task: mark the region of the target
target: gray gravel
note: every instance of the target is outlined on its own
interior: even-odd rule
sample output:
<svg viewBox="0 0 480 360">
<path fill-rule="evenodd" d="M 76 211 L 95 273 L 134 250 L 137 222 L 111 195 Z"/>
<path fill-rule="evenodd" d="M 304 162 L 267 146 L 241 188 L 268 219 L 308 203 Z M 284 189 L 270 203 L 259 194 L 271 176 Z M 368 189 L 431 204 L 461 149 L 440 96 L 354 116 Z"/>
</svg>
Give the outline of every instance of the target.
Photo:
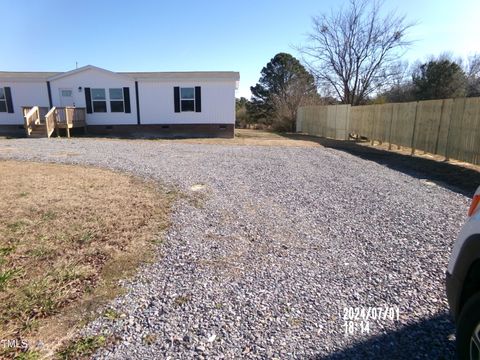
<svg viewBox="0 0 480 360">
<path fill-rule="evenodd" d="M 172 226 L 159 250 L 159 261 L 143 268 L 135 278 L 125 283 L 128 293 L 109 304 L 122 316 L 114 321 L 100 317 L 83 331 L 90 334 L 114 334 L 119 341 L 94 355 L 97 359 L 210 358 L 451 358 L 453 353 L 453 327 L 448 316 L 443 280 L 450 249 L 464 217 L 468 204 L 468 198 L 427 181 L 415 178 L 339 151 L 321 148 L 199 145 L 167 142 L 77 139 L 18 139 L 0 141 L 0 157 L 94 165 L 121 170 L 177 187 L 199 199 L 193 202 L 187 196 L 176 203 L 172 217 Z M 370 332 L 363 334 L 358 330 L 346 337 L 343 316 L 344 307 L 362 307 L 399 307 L 399 320 L 370 320 Z M 190 187 L 201 184 L 205 186 L 194 192 Z"/>
</svg>

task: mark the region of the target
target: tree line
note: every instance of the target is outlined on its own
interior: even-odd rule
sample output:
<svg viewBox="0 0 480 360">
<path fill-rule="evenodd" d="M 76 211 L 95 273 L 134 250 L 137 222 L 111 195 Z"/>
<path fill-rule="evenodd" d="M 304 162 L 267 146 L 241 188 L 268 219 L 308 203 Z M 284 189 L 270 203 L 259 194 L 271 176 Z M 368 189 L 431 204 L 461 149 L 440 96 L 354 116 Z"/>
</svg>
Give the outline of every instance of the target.
<svg viewBox="0 0 480 360">
<path fill-rule="evenodd" d="M 300 56 L 300 60 L 287 53 L 276 54 L 262 70 L 258 83 L 250 88 L 252 95 L 250 100 L 245 98 L 237 99 L 236 105 L 237 115 L 237 127 L 265 127 L 280 131 L 294 131 L 298 106 L 342 103 L 343 104 L 359 105 L 372 103 L 401 102 L 434 99 L 480 96 L 480 53 L 465 60 L 455 59 L 450 55 L 444 54 L 424 62 L 418 61 L 410 65 L 401 59 L 413 42 L 408 37 L 408 32 L 416 24 L 407 21 L 405 16 L 400 16 L 393 12 L 383 14 L 381 10 L 382 2 L 375 0 L 350 0 L 348 6 L 327 14 L 323 14 L 312 19 L 312 29 L 303 45 L 296 48 Z"/>
</svg>

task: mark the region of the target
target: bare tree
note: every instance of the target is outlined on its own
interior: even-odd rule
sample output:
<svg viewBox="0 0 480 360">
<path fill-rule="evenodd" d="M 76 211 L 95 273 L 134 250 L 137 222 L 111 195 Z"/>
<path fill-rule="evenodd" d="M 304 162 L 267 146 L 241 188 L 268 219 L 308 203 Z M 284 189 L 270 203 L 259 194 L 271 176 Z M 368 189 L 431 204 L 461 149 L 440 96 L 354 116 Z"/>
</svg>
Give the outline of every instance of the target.
<svg viewBox="0 0 480 360">
<path fill-rule="evenodd" d="M 480 96 L 480 54 L 476 54 L 469 57 L 466 64 L 465 68 L 465 72 L 467 75 L 467 96 L 472 97 L 476 97 Z"/>
<path fill-rule="evenodd" d="M 319 84 L 332 88 L 342 103 L 357 105 L 363 102 L 370 95 L 378 92 L 389 86 L 398 77 L 400 69 L 396 63 L 411 42 L 406 39 L 407 32 L 414 24 L 405 22 L 405 16 L 398 16 L 394 12 L 381 16 L 381 7 L 382 3 L 376 0 L 350 0 L 348 8 L 330 14 L 313 17 L 313 30 L 308 36 L 308 44 L 297 49 L 302 53 L 304 61 L 312 73 L 317 77 Z"/>
<path fill-rule="evenodd" d="M 295 132 L 297 112 L 300 106 L 321 104 L 321 100 L 316 91 L 316 87 L 314 83 L 309 83 L 309 81 L 303 77 L 298 77 L 291 80 L 286 88 L 281 92 L 271 94 L 270 100 L 275 110 L 272 112 L 273 118 L 272 126 L 275 130 L 282 131 L 290 131 Z"/>
</svg>

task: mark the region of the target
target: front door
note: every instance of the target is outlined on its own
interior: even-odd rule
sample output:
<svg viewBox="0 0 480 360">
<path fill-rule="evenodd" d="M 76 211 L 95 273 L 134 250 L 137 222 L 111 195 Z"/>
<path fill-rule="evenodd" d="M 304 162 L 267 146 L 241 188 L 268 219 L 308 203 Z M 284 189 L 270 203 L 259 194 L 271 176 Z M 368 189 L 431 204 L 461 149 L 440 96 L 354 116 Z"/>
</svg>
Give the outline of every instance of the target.
<svg viewBox="0 0 480 360">
<path fill-rule="evenodd" d="M 59 89 L 60 93 L 60 103 L 61 107 L 74 106 L 73 95 L 73 89 L 63 88 L 65 89 Z"/>
</svg>

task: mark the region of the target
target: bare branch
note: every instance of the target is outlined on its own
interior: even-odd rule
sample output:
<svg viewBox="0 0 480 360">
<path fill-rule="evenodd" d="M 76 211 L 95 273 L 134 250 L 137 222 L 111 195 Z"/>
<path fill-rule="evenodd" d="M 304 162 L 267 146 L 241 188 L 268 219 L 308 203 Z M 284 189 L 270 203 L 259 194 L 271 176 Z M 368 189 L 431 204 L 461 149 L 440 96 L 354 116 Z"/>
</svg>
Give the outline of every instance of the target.
<svg viewBox="0 0 480 360">
<path fill-rule="evenodd" d="M 407 38 L 407 32 L 414 24 L 405 22 L 405 16 L 398 16 L 394 11 L 381 18 L 380 12 L 382 3 L 376 0 L 351 0 L 347 9 L 341 9 L 328 15 L 322 15 L 312 18 L 313 28 L 307 39 L 307 44 L 298 48 L 307 67 L 316 77 L 319 85 L 330 87 L 338 96 L 341 102 L 356 105 L 364 101 L 368 95 L 383 90 L 397 74 L 394 66 L 411 43 Z"/>
</svg>

